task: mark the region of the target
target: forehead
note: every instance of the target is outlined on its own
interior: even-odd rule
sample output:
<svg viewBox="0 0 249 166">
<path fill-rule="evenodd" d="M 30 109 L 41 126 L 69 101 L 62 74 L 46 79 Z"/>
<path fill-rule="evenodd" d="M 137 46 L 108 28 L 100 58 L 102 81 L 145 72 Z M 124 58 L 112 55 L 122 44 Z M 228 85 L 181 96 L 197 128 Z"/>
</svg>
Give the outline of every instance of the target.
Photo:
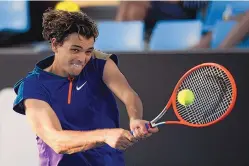
<svg viewBox="0 0 249 166">
<path fill-rule="evenodd" d="M 92 37 L 88 39 L 85 37 L 76 33 L 74 33 L 69 35 L 68 36 L 66 40 L 65 40 L 63 45 L 69 46 L 73 45 L 77 45 L 82 47 L 85 48 L 93 47 L 94 43 L 94 38 Z"/>
</svg>

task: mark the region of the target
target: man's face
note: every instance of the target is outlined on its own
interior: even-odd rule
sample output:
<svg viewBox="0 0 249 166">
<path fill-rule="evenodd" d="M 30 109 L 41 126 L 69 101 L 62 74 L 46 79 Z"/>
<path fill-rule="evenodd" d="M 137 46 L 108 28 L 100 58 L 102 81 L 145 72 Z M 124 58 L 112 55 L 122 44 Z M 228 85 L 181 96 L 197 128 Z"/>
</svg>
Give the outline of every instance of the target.
<svg viewBox="0 0 249 166">
<path fill-rule="evenodd" d="M 94 48 L 94 39 L 93 37 L 88 39 L 76 33 L 74 33 L 69 35 L 63 43 L 63 45 L 57 45 L 55 50 L 57 67 L 59 66 L 64 72 L 72 76 L 76 76 L 79 75 L 82 70 L 90 59 Z"/>
</svg>

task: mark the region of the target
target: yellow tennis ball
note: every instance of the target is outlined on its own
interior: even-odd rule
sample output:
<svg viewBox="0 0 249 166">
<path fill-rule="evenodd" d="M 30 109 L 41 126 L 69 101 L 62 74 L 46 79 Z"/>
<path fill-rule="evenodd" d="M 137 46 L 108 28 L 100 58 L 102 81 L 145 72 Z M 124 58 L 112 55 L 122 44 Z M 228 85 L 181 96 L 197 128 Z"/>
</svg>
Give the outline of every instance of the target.
<svg viewBox="0 0 249 166">
<path fill-rule="evenodd" d="M 56 4 L 55 9 L 58 10 L 62 10 L 70 12 L 76 12 L 80 11 L 80 6 L 77 4 L 73 2 L 65 1 L 64 2 L 60 2 Z"/>
<path fill-rule="evenodd" d="M 177 98 L 178 102 L 182 105 L 184 106 L 188 106 L 192 104 L 194 102 L 195 98 L 194 94 L 191 90 L 187 89 L 183 89 L 185 90 L 182 90 L 178 93 Z"/>
</svg>

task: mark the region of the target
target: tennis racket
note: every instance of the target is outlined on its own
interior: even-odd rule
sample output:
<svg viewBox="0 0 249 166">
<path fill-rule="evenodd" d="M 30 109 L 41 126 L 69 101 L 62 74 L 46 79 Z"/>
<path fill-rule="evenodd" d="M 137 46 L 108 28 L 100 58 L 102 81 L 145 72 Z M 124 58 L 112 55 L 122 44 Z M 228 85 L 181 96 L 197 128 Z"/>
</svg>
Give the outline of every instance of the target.
<svg viewBox="0 0 249 166">
<path fill-rule="evenodd" d="M 206 127 L 217 123 L 224 119 L 232 110 L 235 104 L 237 95 L 237 90 L 235 81 L 232 75 L 225 67 L 215 63 L 204 63 L 194 67 L 185 73 L 177 83 L 169 100 L 165 107 L 158 116 L 157 116 L 145 127 L 151 128 L 167 124 L 179 124 L 188 126 L 193 127 Z M 193 103 L 187 106 L 181 105 L 177 100 L 177 96 L 179 92 L 184 89 L 190 89 L 194 94 L 195 98 Z M 178 120 L 176 121 L 162 121 L 158 122 L 172 105 L 173 110 Z"/>
</svg>

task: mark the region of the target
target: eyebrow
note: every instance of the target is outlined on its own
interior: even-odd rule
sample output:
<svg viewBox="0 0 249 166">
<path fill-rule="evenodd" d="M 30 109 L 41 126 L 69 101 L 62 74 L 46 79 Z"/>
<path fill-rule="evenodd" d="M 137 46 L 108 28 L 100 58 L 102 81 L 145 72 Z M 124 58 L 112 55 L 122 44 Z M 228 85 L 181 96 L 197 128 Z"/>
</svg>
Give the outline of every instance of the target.
<svg viewBox="0 0 249 166">
<path fill-rule="evenodd" d="M 78 45 L 72 45 L 73 47 L 77 47 L 81 49 L 82 49 L 84 48 Z M 91 47 L 86 50 L 93 49 L 94 49 L 94 47 Z"/>
</svg>

